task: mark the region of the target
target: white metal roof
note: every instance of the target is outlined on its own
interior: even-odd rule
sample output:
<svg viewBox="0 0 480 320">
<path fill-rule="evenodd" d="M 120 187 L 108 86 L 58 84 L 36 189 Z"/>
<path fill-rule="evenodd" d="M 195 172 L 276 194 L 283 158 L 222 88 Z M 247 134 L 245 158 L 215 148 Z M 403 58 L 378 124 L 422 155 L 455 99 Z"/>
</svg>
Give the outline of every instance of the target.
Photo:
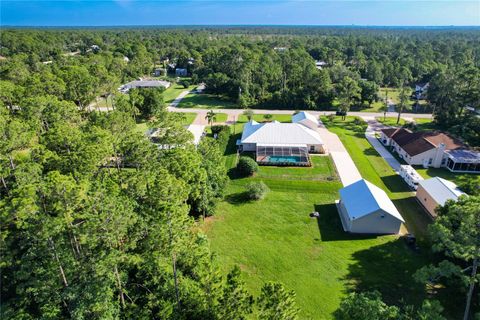
<svg viewBox="0 0 480 320">
<path fill-rule="evenodd" d="M 308 120 L 314 123 L 318 126 L 319 123 L 317 118 L 313 115 L 307 112 L 303 111 L 292 116 L 292 122 L 295 123 L 300 122 L 304 120 Z"/>
<path fill-rule="evenodd" d="M 403 222 L 405 221 L 387 195 L 383 190 L 364 179 L 362 179 L 339 190 L 340 195 L 348 214 L 350 220 L 355 220 L 375 212 L 380 209 Z"/>
<path fill-rule="evenodd" d="M 203 135 L 205 127 L 205 125 L 198 125 L 192 124 L 188 126 L 187 129 L 189 131 L 193 134 L 194 138 L 193 144 L 198 145 Z"/>
<path fill-rule="evenodd" d="M 314 145 L 323 144 L 322 140 L 317 132 L 300 124 L 294 123 L 285 123 L 273 122 L 260 124 L 252 120 L 245 124 L 241 142 L 244 143 L 249 143 L 275 145 L 281 146 L 282 145 L 303 144 Z"/>
<path fill-rule="evenodd" d="M 455 200 L 462 195 L 466 194 L 460 190 L 455 183 L 452 182 L 439 177 L 435 177 L 426 180 L 420 181 L 419 185 L 423 187 L 428 194 L 440 205 L 443 206 L 447 200 L 451 199 Z"/>
</svg>

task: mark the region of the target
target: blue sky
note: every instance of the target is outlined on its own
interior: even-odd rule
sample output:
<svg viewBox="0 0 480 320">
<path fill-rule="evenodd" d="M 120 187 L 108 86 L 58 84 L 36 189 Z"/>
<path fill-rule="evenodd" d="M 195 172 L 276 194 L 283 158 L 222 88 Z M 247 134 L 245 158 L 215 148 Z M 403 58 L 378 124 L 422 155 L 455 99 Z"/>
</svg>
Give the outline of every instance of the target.
<svg viewBox="0 0 480 320">
<path fill-rule="evenodd" d="M 453 25 L 462 26 L 469 25 L 480 26 L 480 1 L 444 0 L 417 1 L 411 0 L 396 1 L 392 0 L 362 1 L 358 0 L 348 1 L 297 0 L 287 1 L 207 1 L 201 0 L 179 1 L 147 1 L 125 0 L 95 1 L 30 1 L 18 0 L 14 1 L 0 0 L 0 25 L 47 26 L 102 26 L 125 25 L 223 25 L 227 24 L 280 25 L 353 25 L 410 26 L 442 26 Z"/>
</svg>

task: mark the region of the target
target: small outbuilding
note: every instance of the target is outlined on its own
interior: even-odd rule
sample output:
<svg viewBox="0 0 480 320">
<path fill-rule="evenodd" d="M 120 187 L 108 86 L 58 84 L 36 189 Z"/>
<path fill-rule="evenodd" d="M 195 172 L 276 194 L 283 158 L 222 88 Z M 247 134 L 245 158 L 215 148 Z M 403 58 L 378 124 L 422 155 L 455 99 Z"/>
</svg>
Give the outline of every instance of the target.
<svg viewBox="0 0 480 320">
<path fill-rule="evenodd" d="M 437 215 L 435 209 L 439 206 L 444 206 L 447 200 L 452 200 L 456 201 L 461 195 L 465 195 L 465 193 L 460 190 L 455 183 L 452 182 L 439 177 L 436 177 L 425 180 L 419 181 L 419 183 L 416 195 L 417 199 L 434 219 Z"/>
<path fill-rule="evenodd" d="M 401 226 L 404 220 L 393 203 L 383 190 L 364 179 L 362 179 L 347 186 L 340 190 L 340 200 L 336 200 L 337 207 L 344 231 L 353 233 L 376 234 L 399 234 Z"/>
</svg>

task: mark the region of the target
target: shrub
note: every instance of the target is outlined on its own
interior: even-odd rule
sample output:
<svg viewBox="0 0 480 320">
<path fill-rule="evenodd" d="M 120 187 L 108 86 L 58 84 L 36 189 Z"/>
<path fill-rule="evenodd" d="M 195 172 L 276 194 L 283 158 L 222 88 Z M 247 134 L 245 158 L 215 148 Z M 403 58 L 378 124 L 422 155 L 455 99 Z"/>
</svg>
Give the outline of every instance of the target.
<svg viewBox="0 0 480 320">
<path fill-rule="evenodd" d="M 327 115 L 327 117 L 329 121 L 329 122 L 333 122 L 335 118 L 335 114 L 331 114 Z"/>
<path fill-rule="evenodd" d="M 270 121 L 273 117 L 273 115 L 271 114 L 264 114 L 263 118 L 268 121 Z"/>
<path fill-rule="evenodd" d="M 355 117 L 353 122 L 354 122 L 355 125 L 360 125 L 364 124 L 364 121 L 359 117 Z"/>
<path fill-rule="evenodd" d="M 258 200 L 263 199 L 269 190 L 266 184 L 262 181 L 258 182 L 252 182 L 248 184 L 245 186 L 246 190 L 246 197 L 250 200 Z"/>
<path fill-rule="evenodd" d="M 180 80 L 180 86 L 181 84 L 184 88 L 188 88 L 191 84 L 190 81 L 186 80 L 182 80 L 181 82 Z"/>
<path fill-rule="evenodd" d="M 229 126 L 224 126 L 220 125 L 220 126 L 213 126 L 212 129 L 212 133 L 217 134 L 216 138 L 219 145 L 220 150 L 223 152 L 225 149 L 228 143 L 230 136 L 231 131 Z M 214 127 L 215 127 L 215 131 L 214 132 Z"/>
<path fill-rule="evenodd" d="M 250 176 L 254 174 L 254 173 L 258 171 L 258 165 L 252 158 L 246 157 L 241 157 L 237 165 L 237 169 L 238 173 L 242 176 Z"/>
</svg>

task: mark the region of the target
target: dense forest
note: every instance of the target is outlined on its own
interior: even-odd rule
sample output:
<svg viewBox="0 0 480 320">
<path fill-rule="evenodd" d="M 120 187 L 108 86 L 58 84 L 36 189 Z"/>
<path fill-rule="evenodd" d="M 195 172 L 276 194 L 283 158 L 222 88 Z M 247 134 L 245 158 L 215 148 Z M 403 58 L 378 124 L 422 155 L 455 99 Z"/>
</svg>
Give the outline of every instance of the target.
<svg viewBox="0 0 480 320">
<path fill-rule="evenodd" d="M 346 111 L 376 101 L 379 86 L 412 87 L 418 82 L 430 82 L 428 109 L 434 112 L 436 123 L 463 137 L 474 146 L 480 146 L 480 119 L 469 111 L 480 107 L 480 32 L 466 29 L 417 30 L 403 29 L 299 28 L 258 28 L 116 29 L 3 29 L 0 34 L 0 186 L 2 318 L 9 319 L 243 319 L 252 314 L 261 319 L 295 319 L 294 293 L 278 283 L 266 283 L 256 297 L 245 289 L 238 267 L 223 277 L 203 234 L 198 231 L 195 220 L 214 214 L 228 182 L 227 172 L 221 164 L 225 140 L 206 137 L 196 149 L 191 143 L 189 134 L 180 123 L 180 115 L 167 112 L 161 89 L 132 91 L 129 98 L 116 91 L 122 83 L 151 74 L 154 69 L 170 64 L 187 69 L 194 83 L 205 82 L 207 92 L 223 96 L 243 107 L 254 107 L 319 110 L 337 108 Z M 176 145 L 172 148 L 158 148 L 134 128 L 138 118 L 150 121 L 154 127 L 163 128 L 156 141 L 161 145 Z M 111 96 L 115 111 L 106 113 L 89 110 L 88 106 L 99 96 Z M 316 69 L 315 60 L 324 61 L 328 67 Z M 351 306 L 347 299 L 344 314 L 347 319 Z"/>
</svg>

